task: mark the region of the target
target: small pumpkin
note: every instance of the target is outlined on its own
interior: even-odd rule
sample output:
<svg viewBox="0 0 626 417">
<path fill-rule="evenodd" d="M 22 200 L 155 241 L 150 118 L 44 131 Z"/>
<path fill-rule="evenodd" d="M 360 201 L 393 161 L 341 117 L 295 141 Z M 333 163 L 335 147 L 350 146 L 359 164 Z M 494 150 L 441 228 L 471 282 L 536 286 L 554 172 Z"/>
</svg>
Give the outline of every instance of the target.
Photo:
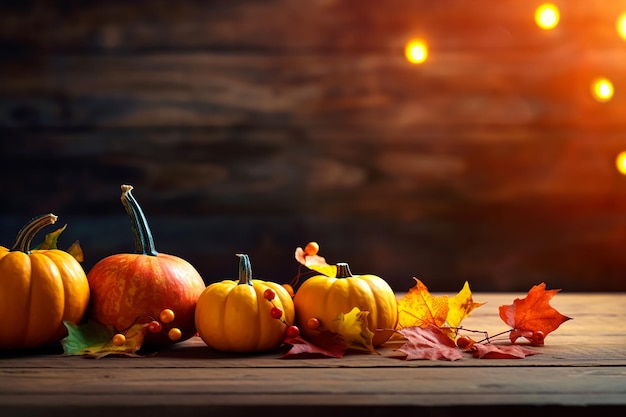
<svg viewBox="0 0 626 417">
<path fill-rule="evenodd" d="M 84 270 L 80 264 L 70 253 L 57 249 L 30 250 L 30 245 L 35 235 L 46 226 L 56 223 L 57 217 L 51 213 L 35 217 L 19 231 L 16 242 L 10 250 L 0 245 L 0 349 L 23 349 L 40 347 L 57 342 L 68 333 L 62 321 L 80 323 L 87 311 L 90 295 L 90 290 Z"/>
<path fill-rule="evenodd" d="M 385 280 L 378 276 L 369 274 L 365 275 L 352 275 L 348 263 L 338 263 L 335 277 L 321 275 L 313 276 L 304 281 L 296 292 L 294 298 L 294 303 L 296 311 L 296 323 L 305 338 L 312 338 L 321 328 L 330 328 L 330 324 L 341 313 L 349 313 L 355 306 L 362 311 L 368 311 L 368 327 L 374 334 L 372 342 L 374 346 L 379 346 L 386 342 L 392 335 L 398 320 L 398 313 L 397 300 L 394 292 Z M 375 331 L 378 329 L 391 329 L 387 331 Z"/>
<path fill-rule="evenodd" d="M 122 185 L 121 201 L 130 218 L 135 240 L 136 253 L 124 253 L 111 255 L 97 262 L 87 275 L 92 294 L 90 312 L 91 318 L 104 325 L 111 326 L 118 332 L 123 331 L 132 325 L 138 317 L 148 316 L 158 318 L 162 310 L 169 309 L 174 312 L 174 320 L 168 323 L 168 328 L 178 328 L 182 333 L 172 340 L 165 331 L 156 333 L 148 332 L 144 340 L 145 345 L 158 347 L 185 340 L 195 334 L 194 316 L 195 306 L 198 298 L 206 286 L 198 271 L 187 261 L 177 256 L 157 252 L 148 223 L 141 208 L 131 192 L 133 187 L 129 185 Z"/>
<path fill-rule="evenodd" d="M 217 350 L 231 352 L 257 352 L 270 350 L 278 347 L 284 338 L 287 325 L 293 323 L 295 313 L 292 298 L 282 285 L 269 281 L 253 279 L 249 255 L 239 253 L 239 280 L 225 280 L 208 285 L 198 300 L 195 313 L 195 321 L 198 334 L 207 345 Z M 271 311 L 274 306 L 282 310 L 282 316 L 278 319 L 272 317 Z M 265 293 L 270 288 L 276 296 L 270 301 L 266 298 Z"/>
</svg>

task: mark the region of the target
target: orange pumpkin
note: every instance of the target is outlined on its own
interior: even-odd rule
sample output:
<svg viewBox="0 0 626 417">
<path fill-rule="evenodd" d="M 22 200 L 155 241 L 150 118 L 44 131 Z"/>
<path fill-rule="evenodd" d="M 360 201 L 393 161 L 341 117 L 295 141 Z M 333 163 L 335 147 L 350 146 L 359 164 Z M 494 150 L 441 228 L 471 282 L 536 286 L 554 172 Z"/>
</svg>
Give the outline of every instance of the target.
<svg viewBox="0 0 626 417">
<path fill-rule="evenodd" d="M 200 336 L 207 345 L 218 350 L 232 352 L 254 352 L 270 350 L 279 346 L 285 336 L 286 327 L 294 321 L 294 308 L 292 298 L 283 286 L 275 282 L 252 279 L 251 267 L 248 255 L 240 253 L 239 280 L 225 280 L 210 284 L 201 295 L 198 301 L 195 314 L 196 327 Z M 281 316 L 277 319 L 272 317 L 272 308 Z M 272 290 L 271 303 L 266 295 L 267 290 Z"/>
<path fill-rule="evenodd" d="M 30 250 L 30 244 L 36 233 L 46 226 L 55 223 L 58 217 L 53 214 L 47 214 L 34 218 L 19 231 L 15 245 L 10 249 L 0 246 L 0 324 L 0 349 L 19 349 L 40 347 L 57 342 L 68 333 L 62 321 L 78 323 L 82 320 L 87 310 L 90 297 L 90 290 L 84 270 L 78 261 L 69 253 L 58 249 Z"/>
<path fill-rule="evenodd" d="M 296 311 L 296 323 L 305 337 L 312 337 L 320 330 L 330 328 L 330 324 L 341 313 L 349 313 L 355 306 L 362 311 L 368 311 L 368 328 L 375 333 L 373 339 L 373 346 L 380 346 L 391 337 L 397 324 L 398 317 L 397 300 L 393 291 L 386 281 L 375 275 L 352 275 L 347 263 L 338 263 L 336 277 L 330 277 L 323 275 L 313 276 L 304 281 L 296 292 L 294 298 L 294 303 Z M 377 329 L 388 329 L 383 331 Z"/>
<path fill-rule="evenodd" d="M 136 253 L 124 253 L 111 255 L 97 262 L 87 274 L 92 296 L 90 310 L 91 318 L 102 324 L 114 327 L 116 331 L 123 331 L 129 327 L 141 316 L 159 317 L 160 312 L 165 309 L 171 309 L 175 314 L 175 319 L 167 326 L 181 329 L 180 337 L 170 338 L 165 332 L 147 333 L 144 341 L 146 345 L 162 346 L 188 339 L 195 334 L 194 313 L 197 300 L 206 286 L 201 276 L 189 262 L 177 256 L 157 252 L 149 226 L 141 208 L 131 193 L 133 187 L 129 185 L 122 185 L 121 201 L 130 218 L 135 239 Z"/>
</svg>

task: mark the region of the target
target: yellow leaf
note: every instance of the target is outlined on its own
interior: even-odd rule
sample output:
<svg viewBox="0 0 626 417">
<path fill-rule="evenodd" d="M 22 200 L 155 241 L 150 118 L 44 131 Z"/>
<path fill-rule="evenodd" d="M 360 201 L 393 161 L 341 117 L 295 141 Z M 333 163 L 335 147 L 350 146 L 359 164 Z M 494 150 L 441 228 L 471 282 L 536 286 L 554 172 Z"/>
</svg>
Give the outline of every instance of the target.
<svg viewBox="0 0 626 417">
<path fill-rule="evenodd" d="M 362 311 L 355 306 L 349 313 L 340 313 L 333 322 L 331 331 L 342 337 L 347 348 L 352 349 L 368 351 L 373 353 L 377 353 L 374 348 L 372 342 L 374 334 L 368 327 L 368 323 L 367 318 L 370 312 L 366 311 Z"/>
<path fill-rule="evenodd" d="M 136 353 L 142 346 L 147 328 L 148 324 L 146 323 L 132 325 L 125 333 L 125 343 L 119 347 L 113 344 L 112 339 L 109 339 L 104 345 L 85 350 L 85 354 L 91 357 L 98 359 L 111 354 L 122 354 L 127 356 L 136 357 L 141 356 Z"/>
<path fill-rule="evenodd" d="M 399 314 L 398 329 L 415 326 L 424 328 L 430 325 L 441 327 L 445 324 L 449 309 L 447 296 L 434 296 L 430 294 L 427 287 L 418 279 L 414 278 L 416 282 L 415 286 L 411 288 L 399 302 L 398 307 Z"/>
<path fill-rule="evenodd" d="M 83 262 L 84 260 L 84 255 L 81 247 L 78 240 L 77 239 L 67 250 L 67 252 L 73 256 L 78 262 Z"/>
<path fill-rule="evenodd" d="M 458 328 L 463 320 L 475 309 L 486 303 L 477 303 L 473 301 L 472 294 L 467 281 L 466 281 L 461 291 L 456 295 L 448 300 L 449 310 L 446 321 L 449 326 L 453 328 Z"/>
</svg>

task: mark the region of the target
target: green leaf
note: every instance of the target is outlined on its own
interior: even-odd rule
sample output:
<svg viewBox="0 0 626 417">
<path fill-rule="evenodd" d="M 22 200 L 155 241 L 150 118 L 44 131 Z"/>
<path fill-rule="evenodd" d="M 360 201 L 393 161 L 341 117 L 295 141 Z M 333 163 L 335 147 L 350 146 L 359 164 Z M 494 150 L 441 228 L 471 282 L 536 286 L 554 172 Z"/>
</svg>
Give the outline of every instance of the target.
<svg viewBox="0 0 626 417">
<path fill-rule="evenodd" d="M 32 249 L 36 250 L 41 250 L 58 249 L 58 239 L 62 232 L 67 228 L 67 224 L 53 232 L 46 234 L 43 242 L 37 246 Z M 69 253 L 79 262 L 83 262 L 84 258 L 84 254 L 78 240 L 77 240 L 65 251 Z"/>
<path fill-rule="evenodd" d="M 135 324 L 125 331 L 126 342 L 120 346 L 114 345 L 112 341 L 115 331 L 111 328 L 100 324 L 90 319 L 87 323 L 79 325 L 66 321 L 63 322 L 68 331 L 68 336 L 61 340 L 65 356 L 86 356 L 98 359 L 111 354 L 119 354 L 136 357 L 141 356 L 136 353 L 142 346 L 147 326 L 147 323 L 143 323 Z"/>
<path fill-rule="evenodd" d="M 41 244 L 34 248 L 35 249 L 39 250 L 58 249 L 57 244 L 58 239 L 61 233 L 67 228 L 67 224 L 53 232 L 46 234 L 44 240 Z"/>
</svg>

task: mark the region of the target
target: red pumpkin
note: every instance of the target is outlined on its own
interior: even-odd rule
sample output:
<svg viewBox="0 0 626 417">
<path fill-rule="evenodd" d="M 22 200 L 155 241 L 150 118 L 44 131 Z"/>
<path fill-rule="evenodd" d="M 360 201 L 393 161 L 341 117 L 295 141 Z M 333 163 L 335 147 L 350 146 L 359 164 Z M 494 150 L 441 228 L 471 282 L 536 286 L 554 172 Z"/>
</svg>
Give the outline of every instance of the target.
<svg viewBox="0 0 626 417">
<path fill-rule="evenodd" d="M 176 256 L 157 252 L 147 221 L 138 203 L 131 194 L 132 186 L 122 185 L 122 203 L 130 217 L 135 239 L 136 253 L 115 254 L 105 258 L 96 263 L 87 275 L 91 291 L 90 317 L 99 323 L 113 326 L 118 333 L 130 327 L 138 318 L 149 316 L 158 320 L 160 312 L 165 309 L 171 309 L 175 315 L 174 321 L 166 324 L 163 331 L 156 333 L 147 333 L 144 341 L 145 345 L 161 346 L 188 339 L 196 333 L 194 320 L 195 308 L 198 298 L 206 287 L 205 283 L 195 268 L 185 260 Z M 176 327 L 181 330 L 182 336 L 176 340 L 169 339 L 167 329 Z"/>
</svg>

